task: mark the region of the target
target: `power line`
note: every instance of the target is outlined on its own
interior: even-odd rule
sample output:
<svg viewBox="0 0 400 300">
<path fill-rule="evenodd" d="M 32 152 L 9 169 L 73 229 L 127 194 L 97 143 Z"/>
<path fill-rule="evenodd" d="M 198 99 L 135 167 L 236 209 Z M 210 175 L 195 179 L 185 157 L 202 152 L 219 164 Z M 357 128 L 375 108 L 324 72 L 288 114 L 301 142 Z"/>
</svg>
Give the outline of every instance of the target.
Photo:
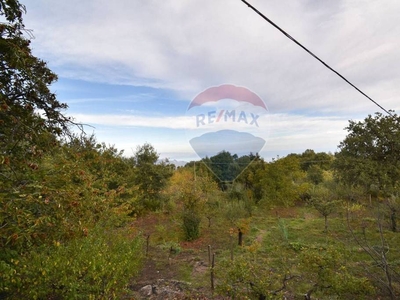
<svg viewBox="0 0 400 300">
<path fill-rule="evenodd" d="M 371 98 L 352 83 L 342 75 L 331 67 L 316 55 L 308 49 L 295 39 L 289 34 L 281 28 L 278 25 L 268 18 L 245 0 L 240 0 L 244 3 L 259 15 L 265 20 L 277 29 L 296 44 L 321 63 L 327 68 L 333 72 L 364 96 L 376 105 L 385 112 L 391 116 L 392 116 L 391 112 L 387 110 L 382 106 Z"/>
</svg>

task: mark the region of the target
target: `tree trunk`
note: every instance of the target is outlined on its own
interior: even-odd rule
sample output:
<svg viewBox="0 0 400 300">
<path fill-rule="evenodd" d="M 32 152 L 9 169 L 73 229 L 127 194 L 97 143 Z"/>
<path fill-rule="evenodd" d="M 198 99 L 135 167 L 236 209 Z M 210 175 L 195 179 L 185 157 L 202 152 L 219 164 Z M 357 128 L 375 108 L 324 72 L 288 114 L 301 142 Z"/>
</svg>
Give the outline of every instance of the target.
<svg viewBox="0 0 400 300">
<path fill-rule="evenodd" d="M 327 233 L 328 229 L 328 216 L 326 215 L 324 216 L 325 224 L 325 228 L 324 232 Z"/>
<path fill-rule="evenodd" d="M 215 259 L 215 253 L 213 253 L 212 256 L 212 261 L 211 265 L 210 274 L 211 291 L 214 292 L 214 275 Z"/>
<path fill-rule="evenodd" d="M 233 235 L 230 235 L 230 258 L 232 262 L 233 260 L 234 254 L 233 256 L 234 248 Z"/>
<path fill-rule="evenodd" d="M 392 208 L 391 209 L 391 216 L 390 214 L 391 228 L 392 232 L 396 232 L 397 230 L 396 213 L 396 209 Z"/>
<path fill-rule="evenodd" d="M 238 245 L 241 246 L 242 246 L 243 242 L 243 233 L 239 227 L 238 230 Z"/>
</svg>

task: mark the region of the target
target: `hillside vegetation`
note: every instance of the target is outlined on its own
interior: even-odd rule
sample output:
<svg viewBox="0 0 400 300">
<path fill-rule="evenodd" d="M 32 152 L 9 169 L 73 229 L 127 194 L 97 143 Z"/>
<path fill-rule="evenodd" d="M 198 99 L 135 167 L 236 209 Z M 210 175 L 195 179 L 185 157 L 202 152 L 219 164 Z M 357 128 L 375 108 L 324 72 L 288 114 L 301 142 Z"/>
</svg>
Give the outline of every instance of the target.
<svg viewBox="0 0 400 300">
<path fill-rule="evenodd" d="M 317 153 L 311 149 L 267 162 L 255 152 L 241 157 L 226 151 L 179 168 L 165 161 L 160 163 L 157 151 L 151 144 L 139 145 L 132 157 L 85 134 L 81 126 L 63 115 L 66 107 L 48 88 L 58 77 L 47 68 L 46 63 L 32 55 L 22 18 L 25 8 L 16 0 L 0 0 L 0 13 L 7 21 L 0 24 L 0 126 L 0 299 L 135 299 L 140 297 L 158 299 L 395 299 L 400 297 L 400 243 L 398 227 L 400 163 L 400 117 L 393 112 L 389 115 L 375 114 L 359 122 L 349 121 L 348 135 L 340 144 L 338 153 Z M 175 286 L 175 291 L 161 289 L 160 282 Z"/>
</svg>

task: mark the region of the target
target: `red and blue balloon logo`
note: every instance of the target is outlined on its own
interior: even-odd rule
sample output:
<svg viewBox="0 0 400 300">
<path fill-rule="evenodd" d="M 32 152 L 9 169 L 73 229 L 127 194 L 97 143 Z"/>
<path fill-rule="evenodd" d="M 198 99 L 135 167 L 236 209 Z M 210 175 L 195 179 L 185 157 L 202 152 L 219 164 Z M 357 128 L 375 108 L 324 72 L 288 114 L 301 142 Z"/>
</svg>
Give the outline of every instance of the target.
<svg viewBox="0 0 400 300">
<path fill-rule="evenodd" d="M 246 88 L 227 84 L 221 86 L 211 87 L 198 94 L 191 102 L 188 107 L 186 114 L 189 124 L 188 128 L 186 131 L 189 142 L 193 149 L 200 158 L 212 157 L 224 151 L 240 157 L 246 155 L 259 153 L 266 144 L 269 133 L 269 114 L 268 109 L 265 103 L 258 95 Z"/>
</svg>

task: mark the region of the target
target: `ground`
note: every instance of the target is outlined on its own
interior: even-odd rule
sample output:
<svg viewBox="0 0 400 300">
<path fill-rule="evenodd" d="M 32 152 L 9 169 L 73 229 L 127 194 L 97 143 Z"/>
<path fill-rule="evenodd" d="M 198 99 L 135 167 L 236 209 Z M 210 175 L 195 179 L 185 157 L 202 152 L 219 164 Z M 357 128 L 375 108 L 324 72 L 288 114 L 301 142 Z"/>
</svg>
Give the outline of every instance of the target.
<svg viewBox="0 0 400 300">
<path fill-rule="evenodd" d="M 156 286 L 159 281 L 176 281 L 188 283 L 180 295 L 181 299 L 224 299 L 221 297 L 217 297 L 213 295 L 211 288 L 209 253 L 209 246 L 212 253 L 216 253 L 216 260 L 218 260 L 218 254 L 223 251 L 226 251 L 227 245 L 236 244 L 236 235 L 230 236 L 229 224 L 226 224 L 224 231 L 219 226 L 215 226 L 211 221 L 211 227 L 208 227 L 208 221 L 204 220 L 201 232 L 201 237 L 193 241 L 182 241 L 182 234 L 179 224 L 179 220 L 174 220 L 170 215 L 162 213 L 153 213 L 142 217 L 132 223 L 132 227 L 139 231 L 148 241 L 148 248 L 144 251 L 147 253 L 142 270 L 138 276 L 133 279 L 130 288 L 134 292 L 134 297 L 140 297 L 139 290 L 144 287 L 150 285 Z M 275 216 L 277 219 L 281 217 L 297 217 L 295 209 L 288 208 L 282 209 L 271 210 L 270 215 Z M 255 236 L 255 241 L 261 243 L 266 230 L 260 230 Z M 148 297 L 141 298 L 158 299 L 156 296 Z M 171 299 L 178 299 L 175 294 Z"/>
<path fill-rule="evenodd" d="M 336 292 L 331 289 L 320 290 L 313 292 L 313 299 L 325 299 L 326 295 L 346 299 L 349 294 L 354 299 L 387 299 L 384 287 L 378 286 L 375 292 L 366 293 L 354 286 L 339 283 L 342 275 L 357 283 L 358 273 L 376 283 L 376 276 L 384 280 L 385 275 L 380 268 L 375 267 L 371 259 L 354 240 L 349 232 L 345 214 L 339 211 L 329 217 L 329 232 L 324 232 L 324 220 L 314 208 L 305 206 L 298 206 L 289 208 L 274 208 L 254 209 L 253 216 L 236 220 L 234 225 L 231 218 L 223 211 L 219 217 L 212 220 L 210 228 L 206 218 L 201 222 L 201 238 L 189 242 L 184 240 L 179 217 L 171 214 L 158 212 L 141 217 L 131 224 L 136 233 L 143 236 L 143 240 L 148 240 L 148 248 L 145 242 L 143 252 L 145 256 L 143 266 L 139 274 L 132 279 L 125 299 L 226 299 L 217 294 L 230 295 L 227 289 L 234 288 L 237 295 L 251 295 L 252 299 L 263 299 L 263 295 L 251 290 L 252 281 L 233 281 L 226 272 L 233 256 L 237 267 L 242 263 L 240 259 L 244 257 L 249 267 L 255 259 L 263 264 L 255 264 L 255 279 L 260 278 L 257 274 L 268 274 L 264 282 L 271 285 L 262 293 L 268 293 L 278 299 L 304 299 L 304 294 L 315 286 L 329 279 L 319 275 L 311 261 L 317 260 L 326 267 L 327 272 L 338 280 L 332 282 L 349 292 Z M 348 221 L 359 236 L 366 231 L 368 243 L 372 245 L 379 244 L 380 238 L 379 233 L 376 229 L 376 221 L 366 209 L 365 215 L 354 214 Z M 398 248 L 397 234 L 385 229 L 385 236 L 393 250 Z M 213 292 L 211 288 L 211 271 L 209 253 L 215 254 L 215 272 L 214 285 L 218 288 Z M 242 247 L 238 246 L 238 224 L 245 224 L 244 242 Z M 388 259 L 397 264 L 400 259 L 398 252 L 390 251 Z M 363 265 L 374 268 L 372 273 L 365 273 Z M 332 265 L 345 266 L 340 272 L 332 269 Z M 285 272 L 294 279 L 286 282 L 281 278 L 286 278 Z M 356 276 L 346 273 L 347 268 L 355 271 Z M 400 290 L 400 286 L 396 284 L 396 290 Z M 278 296 L 274 291 L 280 291 Z"/>
<path fill-rule="evenodd" d="M 213 296 L 211 288 L 209 252 L 209 246 L 212 253 L 215 253 L 218 260 L 218 253 L 225 249 L 227 244 L 236 241 L 230 240 L 229 227 L 223 233 L 218 226 L 214 226 L 208 227 L 208 220 L 204 220 L 201 230 L 201 237 L 193 241 L 183 241 L 182 233 L 180 227 L 178 219 L 173 219 L 170 215 L 162 213 L 152 213 L 140 218 L 131 224 L 134 228 L 148 240 L 148 248 L 144 250 L 147 253 L 142 270 L 139 275 L 134 278 L 130 286 L 131 290 L 135 291 L 134 296 L 139 297 L 139 290 L 148 285 L 157 285 L 157 281 L 176 281 L 188 283 L 178 298 L 175 294 L 171 299 L 223 299 L 222 297 Z M 162 299 L 155 297 L 143 297 L 141 298 L 156 299 Z"/>
</svg>

